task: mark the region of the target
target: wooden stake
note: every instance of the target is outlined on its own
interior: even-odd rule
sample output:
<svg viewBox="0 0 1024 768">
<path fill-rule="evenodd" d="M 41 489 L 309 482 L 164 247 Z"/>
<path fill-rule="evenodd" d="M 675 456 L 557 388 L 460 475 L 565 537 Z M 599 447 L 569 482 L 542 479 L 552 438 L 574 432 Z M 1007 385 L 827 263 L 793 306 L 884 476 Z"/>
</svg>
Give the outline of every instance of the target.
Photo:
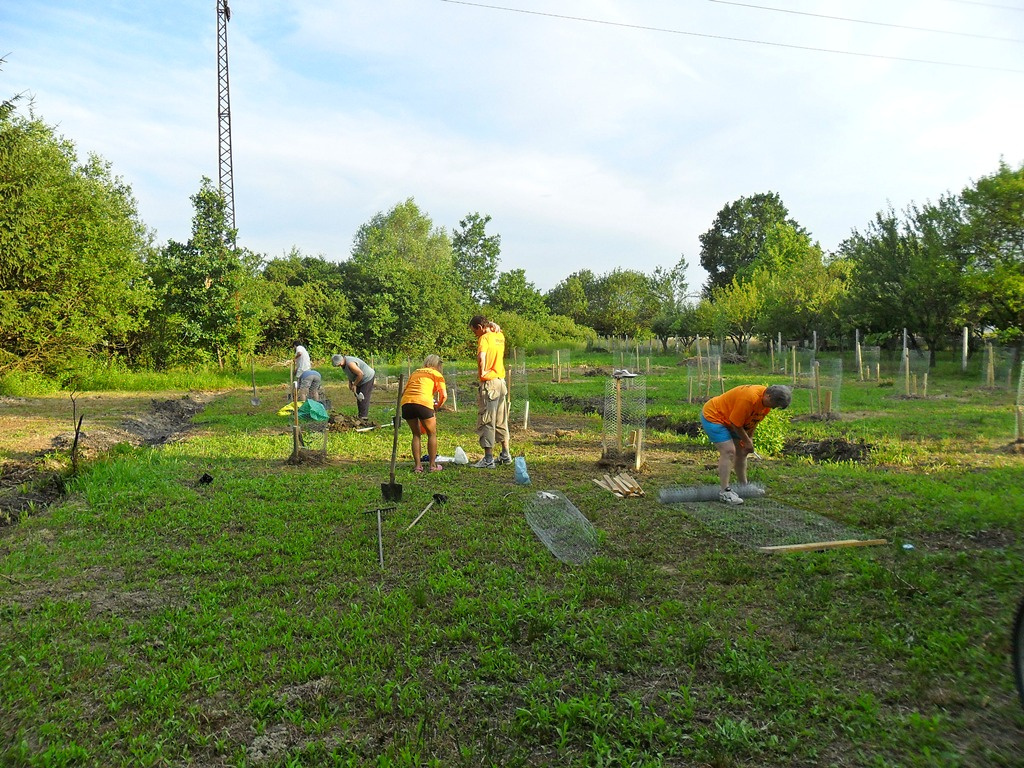
<svg viewBox="0 0 1024 768">
<path fill-rule="evenodd" d="M 923 376 L 923 389 L 922 396 L 927 398 L 928 382 L 928 374 L 926 371 Z"/>
<path fill-rule="evenodd" d="M 767 546 L 758 548 L 761 552 L 776 553 L 796 552 L 852 547 L 884 545 L 888 543 L 886 539 L 873 539 L 869 540 L 842 540 L 789 545 Z"/>
<path fill-rule="evenodd" d="M 622 439 L 621 386 L 621 379 L 616 379 L 616 425 L 617 447 L 620 452 L 622 448 Z"/>
<path fill-rule="evenodd" d="M 832 390 L 825 390 L 824 412 L 826 416 L 831 415 L 832 405 L 832 397 L 833 393 Z"/>
<path fill-rule="evenodd" d="M 820 381 L 820 363 L 815 360 L 814 365 L 813 373 L 815 390 L 817 398 L 818 410 L 818 414 L 822 415 L 822 401 Z"/>
</svg>

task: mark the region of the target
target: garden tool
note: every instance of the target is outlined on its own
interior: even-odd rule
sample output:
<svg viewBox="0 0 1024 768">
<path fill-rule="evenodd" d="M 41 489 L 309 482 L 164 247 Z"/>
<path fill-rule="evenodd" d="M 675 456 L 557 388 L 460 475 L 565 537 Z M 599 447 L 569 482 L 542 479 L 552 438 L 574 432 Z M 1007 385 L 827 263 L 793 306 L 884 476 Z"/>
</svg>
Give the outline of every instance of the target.
<svg viewBox="0 0 1024 768">
<path fill-rule="evenodd" d="M 401 501 L 402 497 L 402 485 L 395 483 L 395 470 L 397 454 L 397 447 L 398 441 L 400 404 L 402 395 L 404 375 L 400 375 L 398 383 L 398 392 L 396 410 L 393 420 L 394 433 L 393 436 L 393 446 L 390 465 L 390 482 L 380 484 L 384 501 Z"/>
<path fill-rule="evenodd" d="M 396 507 L 390 506 L 369 511 L 369 513 L 376 513 L 377 521 L 378 542 L 379 560 L 380 566 L 383 570 L 384 564 L 382 538 L 382 517 L 384 513 L 393 512 L 395 511 Z"/>
<path fill-rule="evenodd" d="M 252 381 L 253 395 L 250 401 L 254 407 L 259 406 L 261 401 L 257 395 L 256 388 L 255 376 L 254 367 L 254 361 L 251 360 L 251 367 Z"/>
<path fill-rule="evenodd" d="M 435 503 L 439 504 L 443 504 L 449 499 L 445 494 L 435 493 L 431 501 L 412 522 L 408 527 L 407 531 L 417 524 L 417 523 Z"/>
</svg>

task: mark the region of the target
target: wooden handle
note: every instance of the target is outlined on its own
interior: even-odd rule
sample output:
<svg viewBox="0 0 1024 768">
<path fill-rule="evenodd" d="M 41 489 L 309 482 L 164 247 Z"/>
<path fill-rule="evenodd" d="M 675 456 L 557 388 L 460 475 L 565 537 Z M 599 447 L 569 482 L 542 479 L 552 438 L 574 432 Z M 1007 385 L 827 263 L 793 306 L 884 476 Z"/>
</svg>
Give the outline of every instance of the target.
<svg viewBox="0 0 1024 768">
<path fill-rule="evenodd" d="M 400 417 L 400 406 L 403 387 L 404 374 L 400 374 L 398 381 L 398 394 L 396 400 L 396 410 L 393 423 L 393 446 L 390 465 L 390 483 L 393 485 L 395 481 L 395 470 L 397 454 L 397 450 L 399 426 L 401 422 Z"/>
</svg>

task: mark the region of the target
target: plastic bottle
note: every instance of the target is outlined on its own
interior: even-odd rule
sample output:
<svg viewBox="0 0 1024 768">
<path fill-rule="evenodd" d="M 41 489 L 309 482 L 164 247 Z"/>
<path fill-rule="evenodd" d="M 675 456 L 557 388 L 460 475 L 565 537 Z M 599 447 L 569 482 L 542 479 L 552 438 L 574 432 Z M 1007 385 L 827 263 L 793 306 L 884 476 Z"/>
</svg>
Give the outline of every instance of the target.
<svg viewBox="0 0 1024 768">
<path fill-rule="evenodd" d="M 517 456 L 514 460 L 514 470 L 515 482 L 522 485 L 527 485 L 531 484 L 531 480 L 527 470 L 526 461 L 524 456 Z"/>
</svg>

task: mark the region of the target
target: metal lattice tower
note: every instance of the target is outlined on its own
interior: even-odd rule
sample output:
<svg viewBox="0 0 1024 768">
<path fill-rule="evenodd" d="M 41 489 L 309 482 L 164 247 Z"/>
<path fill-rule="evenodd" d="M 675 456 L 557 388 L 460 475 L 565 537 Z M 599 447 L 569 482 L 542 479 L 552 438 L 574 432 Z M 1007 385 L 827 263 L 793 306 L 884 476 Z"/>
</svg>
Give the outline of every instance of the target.
<svg viewBox="0 0 1024 768">
<path fill-rule="evenodd" d="M 231 16 L 228 0 L 217 0 L 218 36 L 218 104 L 219 126 L 219 186 L 225 201 L 225 211 L 226 223 L 230 230 L 235 230 L 235 215 L 232 154 L 228 57 L 227 24 Z"/>
</svg>

